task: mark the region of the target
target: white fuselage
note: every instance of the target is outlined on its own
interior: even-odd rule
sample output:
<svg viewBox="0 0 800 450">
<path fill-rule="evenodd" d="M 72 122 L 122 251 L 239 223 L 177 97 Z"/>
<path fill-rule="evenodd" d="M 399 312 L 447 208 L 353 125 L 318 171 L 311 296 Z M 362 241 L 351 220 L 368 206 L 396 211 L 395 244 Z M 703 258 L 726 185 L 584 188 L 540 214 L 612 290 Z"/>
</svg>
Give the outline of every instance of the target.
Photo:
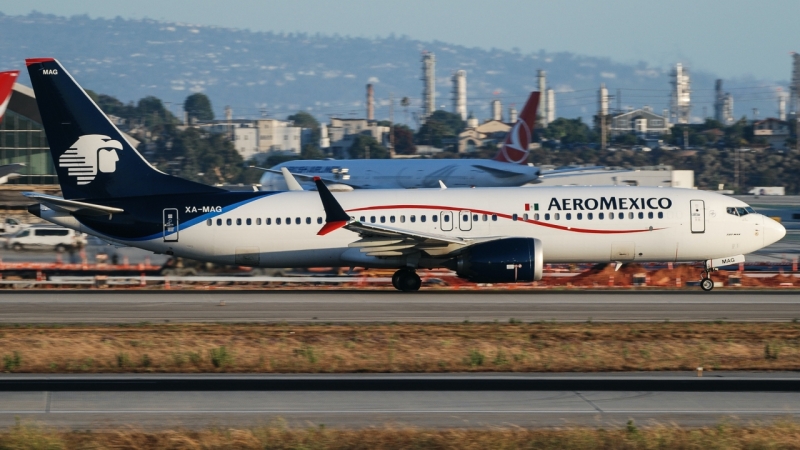
<svg viewBox="0 0 800 450">
<path fill-rule="evenodd" d="M 414 232 L 471 239 L 495 237 L 528 237 L 541 239 L 545 263 L 581 262 L 678 261 L 696 261 L 750 253 L 781 239 L 786 231 L 779 224 L 760 214 L 735 215 L 727 212 L 728 208 L 747 207 L 742 201 L 709 192 L 684 189 L 627 187 L 544 187 L 533 189 L 507 188 L 398 190 L 361 190 L 336 194 L 335 198 L 352 217 L 361 221 Z M 209 212 L 185 227 L 178 213 L 177 235 L 156 236 L 146 240 L 128 241 L 99 233 L 81 224 L 72 216 L 50 210 L 41 212 L 44 219 L 116 242 L 157 252 L 217 263 L 275 267 L 354 266 L 365 267 L 404 267 L 409 262 L 403 257 L 382 258 L 369 256 L 347 246 L 360 238 L 356 233 L 341 228 L 323 236 L 317 235 L 326 216 L 318 192 L 311 191 L 289 191 L 256 198 L 223 212 Z M 436 258 L 423 257 L 418 267 L 441 266 Z M 180 212 L 193 205 L 177 204 L 173 206 Z M 204 205 L 203 198 L 197 198 L 196 205 Z"/>
</svg>

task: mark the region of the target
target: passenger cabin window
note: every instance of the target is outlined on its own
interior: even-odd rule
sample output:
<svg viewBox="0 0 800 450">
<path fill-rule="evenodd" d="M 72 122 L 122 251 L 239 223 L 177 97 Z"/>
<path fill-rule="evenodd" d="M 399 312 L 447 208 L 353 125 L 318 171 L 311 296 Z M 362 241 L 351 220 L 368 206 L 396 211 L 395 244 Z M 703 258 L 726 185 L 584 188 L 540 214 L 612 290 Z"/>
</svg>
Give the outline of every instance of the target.
<svg viewBox="0 0 800 450">
<path fill-rule="evenodd" d="M 554 219 L 556 220 L 560 220 L 560 213 L 555 213 L 554 215 Z"/>
<path fill-rule="evenodd" d="M 278 225 L 281 225 L 281 218 L 276 218 L 275 222 L 277 226 Z"/>
<path fill-rule="evenodd" d="M 593 213 L 587 213 L 587 219 L 589 220 L 593 220 Z"/>
<path fill-rule="evenodd" d="M 261 218 L 257 218 L 256 221 L 256 225 L 260 225 L 262 224 L 262 220 Z"/>
<path fill-rule="evenodd" d="M 474 214 L 473 217 L 473 221 L 476 222 L 479 220 L 479 216 L 478 214 Z"/>
<path fill-rule="evenodd" d="M 445 215 L 443 218 L 444 222 L 449 222 L 450 220 L 450 215 Z"/>
<path fill-rule="evenodd" d="M 513 221 L 517 221 L 518 220 L 518 216 L 515 212 L 515 214 L 512 214 L 512 219 Z"/>
<path fill-rule="evenodd" d="M 395 216 L 391 215 L 393 216 L 390 216 L 390 223 L 395 223 L 396 219 L 395 220 Z"/>
<path fill-rule="evenodd" d="M 364 222 L 366 222 L 366 218 L 365 216 L 361 216 L 359 220 L 359 221 L 363 223 Z"/>
<path fill-rule="evenodd" d="M 426 223 L 426 215 L 421 215 L 420 217 L 420 221 L 424 223 L 425 221 Z"/>
<path fill-rule="evenodd" d="M 577 213 L 576 216 L 577 216 L 577 220 L 582 220 L 582 213 Z"/>
<path fill-rule="evenodd" d="M 413 223 L 417 222 L 416 221 L 416 217 L 415 215 L 411 215 L 410 217 L 410 221 Z"/>
<path fill-rule="evenodd" d="M 653 219 L 654 217 L 654 216 L 653 212 L 648 212 L 648 217 L 649 219 Z"/>
<path fill-rule="evenodd" d="M 603 220 L 604 218 L 604 214 L 605 213 L 601 212 L 599 213 L 598 214 L 598 219 Z M 591 215 L 590 218 L 591 220 Z"/>
<path fill-rule="evenodd" d="M 546 221 L 547 220 L 550 220 L 550 214 L 548 213 L 546 213 L 544 217 Z"/>
<path fill-rule="evenodd" d="M 311 218 L 309 217 L 307 217 L 306 220 L 306 224 L 311 224 L 312 222 Z"/>
<path fill-rule="evenodd" d="M 371 216 L 370 218 L 370 222 L 373 223 L 377 222 L 376 221 L 376 216 Z"/>
<path fill-rule="evenodd" d="M 484 221 L 488 221 L 488 216 L 487 214 L 483 214 L 482 219 Z"/>
<path fill-rule="evenodd" d="M 380 222 L 383 223 L 387 222 L 386 221 L 386 217 L 385 216 L 381 216 L 380 218 Z"/>
<path fill-rule="evenodd" d="M 624 213 L 620 212 L 619 214 L 618 212 L 618 218 L 620 219 L 624 219 Z"/>
<path fill-rule="evenodd" d="M 266 225 L 271 225 L 272 221 L 272 219 L 271 218 L 267 218 L 266 221 Z"/>
<path fill-rule="evenodd" d="M 230 218 L 226 220 L 226 225 L 230 226 L 231 224 L 232 226 L 232 218 L 231 220 Z"/>
<path fill-rule="evenodd" d="M 644 217 L 644 213 L 643 212 L 639 212 L 638 214 L 638 218 L 641 219 L 645 218 Z"/>
<path fill-rule="evenodd" d="M 246 221 L 246 225 L 248 225 L 248 226 L 252 224 L 252 220 L 249 218 L 247 218 Z"/>
<path fill-rule="evenodd" d="M 661 219 L 663 218 L 663 212 L 658 212 L 658 218 Z"/>
<path fill-rule="evenodd" d="M 301 225 L 302 219 L 299 217 L 297 217 L 295 220 L 295 224 L 299 225 L 300 223 Z"/>
<path fill-rule="evenodd" d="M 405 215 L 401 215 L 400 218 L 400 223 L 405 223 L 406 219 Z"/>
<path fill-rule="evenodd" d="M 207 222 L 207 226 L 211 226 L 212 224 L 212 219 L 207 219 L 206 224 Z"/>
<path fill-rule="evenodd" d="M 631 219 L 635 218 L 634 217 L 634 213 L 633 212 L 629 212 L 628 218 Z"/>
<path fill-rule="evenodd" d="M 217 226 L 221 226 L 222 224 L 222 219 L 217 219 L 216 224 L 217 222 Z"/>
<path fill-rule="evenodd" d="M 242 221 L 241 218 L 237 218 L 236 221 L 236 225 L 238 226 L 242 225 Z"/>
<path fill-rule="evenodd" d="M 494 214 L 492 216 L 492 221 L 497 221 L 497 216 L 498 215 Z"/>
<path fill-rule="evenodd" d="M 323 222 L 323 221 L 322 217 L 318 217 L 317 219 L 317 223 L 320 224 L 324 223 Z"/>
<path fill-rule="evenodd" d="M 566 220 L 571 220 L 572 218 L 572 214 L 570 213 L 566 213 Z"/>
<path fill-rule="evenodd" d="M 432 215 L 432 219 L 431 217 L 432 222 L 438 222 L 438 216 L 436 215 Z"/>
<path fill-rule="evenodd" d="M 539 219 L 540 221 L 540 217 L 539 213 L 535 213 L 534 216 L 534 220 L 538 221 Z"/>
</svg>

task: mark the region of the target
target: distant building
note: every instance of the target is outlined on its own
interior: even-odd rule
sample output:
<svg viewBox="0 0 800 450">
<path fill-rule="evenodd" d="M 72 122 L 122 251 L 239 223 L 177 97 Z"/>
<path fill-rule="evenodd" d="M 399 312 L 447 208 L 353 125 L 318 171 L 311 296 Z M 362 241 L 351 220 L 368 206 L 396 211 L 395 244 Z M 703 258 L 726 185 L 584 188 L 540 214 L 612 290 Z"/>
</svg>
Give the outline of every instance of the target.
<svg viewBox="0 0 800 450">
<path fill-rule="evenodd" d="M 773 118 L 768 118 L 763 120 L 754 122 L 754 136 L 766 139 L 769 145 L 776 149 L 788 149 L 786 141 L 790 136 L 790 130 L 788 122 Z"/>
<path fill-rule="evenodd" d="M 301 139 L 301 128 L 293 126 L 292 122 L 283 121 L 275 119 L 260 119 L 256 121 L 258 132 L 258 149 L 260 153 L 271 152 L 275 152 L 300 154 L 302 142 Z"/>
<path fill-rule="evenodd" d="M 645 139 L 650 138 L 655 138 L 669 132 L 671 125 L 667 117 L 655 113 L 648 107 L 613 115 L 610 122 L 609 133 L 611 137 L 632 133 Z"/>
<path fill-rule="evenodd" d="M 374 138 L 382 145 L 388 147 L 389 143 L 389 139 L 390 127 L 378 125 L 378 121 L 370 121 L 366 119 L 347 119 L 331 118 L 330 124 L 326 126 L 332 154 L 338 157 L 350 157 L 347 153 L 358 135 L 368 135 Z"/>
<path fill-rule="evenodd" d="M 492 119 L 474 127 L 468 127 L 459 134 L 458 139 L 458 153 L 471 153 L 483 146 L 490 145 L 502 142 L 511 127 L 508 123 Z"/>
</svg>

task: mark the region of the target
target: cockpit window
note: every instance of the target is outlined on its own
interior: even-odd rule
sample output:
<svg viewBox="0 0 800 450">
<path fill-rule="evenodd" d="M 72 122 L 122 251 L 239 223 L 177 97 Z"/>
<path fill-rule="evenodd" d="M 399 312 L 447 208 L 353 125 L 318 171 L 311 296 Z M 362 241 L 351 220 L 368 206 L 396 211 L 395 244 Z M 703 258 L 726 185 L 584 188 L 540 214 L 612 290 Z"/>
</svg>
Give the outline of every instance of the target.
<svg viewBox="0 0 800 450">
<path fill-rule="evenodd" d="M 749 207 L 727 207 L 726 209 L 728 214 L 734 215 L 737 216 L 744 216 L 748 214 L 755 214 L 755 210 L 751 207 L 747 206 Z"/>
</svg>

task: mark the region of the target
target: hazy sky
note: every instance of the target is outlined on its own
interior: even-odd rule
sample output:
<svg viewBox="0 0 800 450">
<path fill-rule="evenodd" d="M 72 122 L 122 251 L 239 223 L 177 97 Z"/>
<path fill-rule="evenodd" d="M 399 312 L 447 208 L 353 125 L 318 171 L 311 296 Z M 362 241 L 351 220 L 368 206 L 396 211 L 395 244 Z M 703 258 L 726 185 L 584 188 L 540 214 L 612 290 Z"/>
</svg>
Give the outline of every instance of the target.
<svg viewBox="0 0 800 450">
<path fill-rule="evenodd" d="M 151 18 L 161 20 L 266 31 L 304 32 L 368 37 L 385 36 L 392 33 L 422 40 L 437 40 L 473 47 L 510 49 L 517 48 L 524 53 L 540 51 L 566 51 L 592 56 L 606 56 L 622 62 L 645 61 L 659 67 L 682 61 L 692 69 L 712 72 L 726 78 L 749 76 L 774 80 L 790 79 L 790 51 L 800 51 L 800 0 L 603 0 L 459 0 L 455 1 L 433 0 L 288 0 L 276 1 L 254 0 L 125 0 L 27 0 L 11 2 L 0 7 L 0 12 L 12 15 L 27 14 L 33 10 L 60 15 L 88 14 L 93 17 Z"/>
</svg>

